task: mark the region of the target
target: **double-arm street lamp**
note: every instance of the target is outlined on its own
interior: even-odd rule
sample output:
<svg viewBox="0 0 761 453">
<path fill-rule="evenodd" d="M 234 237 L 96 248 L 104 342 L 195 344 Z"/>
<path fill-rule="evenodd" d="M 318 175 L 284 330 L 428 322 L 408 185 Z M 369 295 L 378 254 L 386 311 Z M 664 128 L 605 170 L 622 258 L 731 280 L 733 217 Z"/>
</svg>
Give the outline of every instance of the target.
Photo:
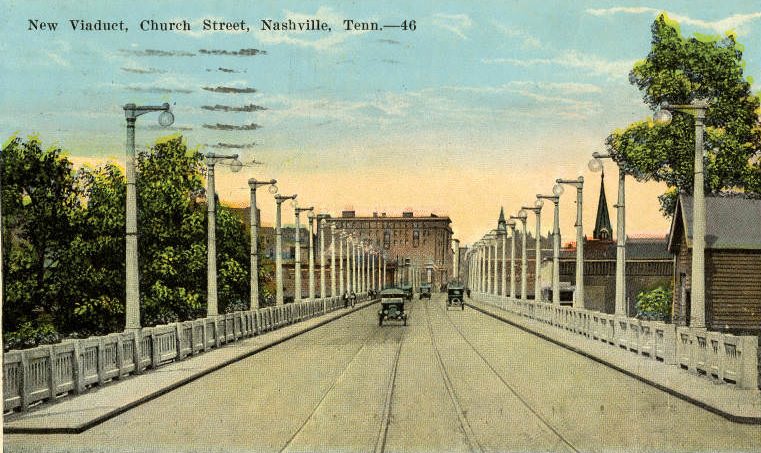
<svg viewBox="0 0 761 453">
<path fill-rule="evenodd" d="M 628 315 L 628 308 L 626 302 L 626 280 L 625 276 L 626 262 L 626 244 L 625 221 L 625 173 L 619 164 L 618 173 L 618 198 L 615 206 L 617 210 L 617 220 L 616 275 L 616 284 L 615 315 L 624 317 Z M 593 158 L 589 163 L 589 169 L 594 172 L 603 171 L 603 165 L 601 159 L 609 159 L 612 155 L 595 152 L 592 154 Z"/>
<path fill-rule="evenodd" d="M 295 253 L 294 262 L 295 280 L 294 301 L 298 303 L 302 300 L 301 261 L 300 220 L 300 212 L 313 212 L 315 207 L 303 207 L 295 206 L 294 210 L 296 227 L 295 236 Z"/>
<path fill-rule="evenodd" d="M 513 218 L 509 218 L 506 223 L 507 227 L 510 229 L 511 243 L 510 273 L 510 298 L 515 300 L 515 233 L 516 223 Z"/>
<path fill-rule="evenodd" d="M 230 165 L 232 172 L 239 172 L 243 165 L 238 158 L 238 154 L 226 155 L 220 155 L 213 153 L 206 153 L 205 158 L 207 169 L 207 277 L 207 317 L 218 316 L 217 283 L 216 252 L 216 215 L 215 168 L 216 164 L 227 161 L 232 161 Z"/>
<path fill-rule="evenodd" d="M 705 328 L 705 240 L 706 220 L 704 186 L 704 135 L 706 112 L 709 106 L 708 99 L 697 99 L 688 104 L 670 104 L 666 102 L 661 103 L 661 108 L 654 116 L 654 120 L 660 124 L 666 125 L 670 123 L 672 118 L 671 110 L 690 114 L 694 117 L 695 139 L 694 162 L 693 202 L 693 224 L 691 270 L 691 290 L 690 327 Z"/>
<path fill-rule="evenodd" d="M 287 200 L 295 200 L 297 196 L 296 194 L 288 196 L 278 194 L 274 196 L 276 203 L 276 305 L 280 306 L 284 304 L 283 270 L 282 249 L 282 231 L 281 204 Z"/>
<path fill-rule="evenodd" d="M 584 178 L 581 176 L 574 180 L 564 179 L 557 179 L 555 183 L 569 185 L 575 187 L 577 191 L 577 202 L 576 231 L 577 235 L 576 256 L 576 296 L 574 302 L 574 308 L 585 308 L 584 287 L 584 241 L 582 220 L 583 186 Z M 562 193 L 561 189 L 557 194 L 559 197 Z"/>
<path fill-rule="evenodd" d="M 553 195 L 547 195 L 537 194 L 536 196 L 538 200 L 544 199 L 552 201 L 554 205 L 553 230 L 553 267 L 552 282 L 553 304 L 558 305 L 560 304 L 559 258 L 560 242 L 559 213 L 559 196 L 563 191 L 563 187 L 557 184 L 553 188 Z"/>
<path fill-rule="evenodd" d="M 521 243 L 522 247 L 521 260 L 521 300 L 524 301 L 527 299 L 527 255 L 526 251 L 527 245 L 526 237 L 527 231 L 526 227 L 527 219 L 527 214 L 525 210 L 521 209 L 516 216 L 510 216 L 510 219 L 514 221 L 517 220 L 521 222 L 522 228 L 522 232 Z"/>
<path fill-rule="evenodd" d="M 174 117 L 170 110 L 169 104 L 165 103 L 160 106 L 137 106 L 133 102 L 123 106 L 126 119 L 126 242 L 126 254 L 125 263 L 126 273 L 125 330 L 137 330 L 141 328 L 140 315 L 138 256 L 137 219 L 137 202 L 135 160 L 135 126 L 137 117 L 150 112 L 161 112 L 158 119 L 159 124 L 164 127 L 172 125 L 174 121 Z"/>
<path fill-rule="evenodd" d="M 333 221 L 331 224 L 331 244 L 330 248 L 331 254 L 331 297 L 335 297 L 337 295 L 336 288 L 336 229 L 336 225 Z"/>
<path fill-rule="evenodd" d="M 533 207 L 522 206 L 522 210 L 529 210 L 534 212 L 536 217 L 535 234 L 535 276 L 534 300 L 538 301 L 542 299 L 541 294 L 541 278 L 540 274 L 541 258 L 541 212 L 543 205 L 543 199 L 536 199 Z"/>
<path fill-rule="evenodd" d="M 250 188 L 250 234 L 251 238 L 250 253 L 250 310 L 254 310 L 259 308 L 259 286 L 258 271 L 259 267 L 258 254 L 258 229 L 260 221 L 257 203 L 256 194 L 257 188 L 261 186 L 269 186 L 270 193 L 276 194 L 278 189 L 276 185 L 277 181 L 273 178 L 268 181 L 259 181 L 252 178 L 247 181 Z"/>
</svg>

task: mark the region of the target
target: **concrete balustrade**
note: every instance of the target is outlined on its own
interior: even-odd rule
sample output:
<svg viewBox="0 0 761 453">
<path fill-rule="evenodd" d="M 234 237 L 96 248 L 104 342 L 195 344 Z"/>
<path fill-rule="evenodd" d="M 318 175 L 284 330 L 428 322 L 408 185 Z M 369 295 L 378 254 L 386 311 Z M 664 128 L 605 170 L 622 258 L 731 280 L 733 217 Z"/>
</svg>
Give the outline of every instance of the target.
<svg viewBox="0 0 761 453">
<path fill-rule="evenodd" d="M 25 350 L 16 350 L 5 353 L 3 357 L 3 395 L 4 411 L 25 410 L 32 404 L 66 394 L 78 394 L 86 391 L 90 388 L 132 374 L 138 374 L 170 362 L 181 360 L 213 348 L 257 335 L 291 324 L 331 312 L 345 305 L 338 296 L 295 303 L 237 312 L 189 321 L 180 322 L 84 339 L 66 340 L 58 344 L 41 346 Z M 358 301 L 366 300 L 367 294 L 358 294 Z"/>
<path fill-rule="evenodd" d="M 602 347 L 616 347 L 653 360 L 680 367 L 693 373 L 712 378 L 719 382 L 733 384 L 742 389 L 759 389 L 759 339 L 755 336 L 741 336 L 687 327 L 680 327 L 662 322 L 620 317 L 585 309 L 528 300 L 514 299 L 490 294 L 473 292 L 474 300 L 492 305 L 504 310 L 599 342 Z"/>
</svg>

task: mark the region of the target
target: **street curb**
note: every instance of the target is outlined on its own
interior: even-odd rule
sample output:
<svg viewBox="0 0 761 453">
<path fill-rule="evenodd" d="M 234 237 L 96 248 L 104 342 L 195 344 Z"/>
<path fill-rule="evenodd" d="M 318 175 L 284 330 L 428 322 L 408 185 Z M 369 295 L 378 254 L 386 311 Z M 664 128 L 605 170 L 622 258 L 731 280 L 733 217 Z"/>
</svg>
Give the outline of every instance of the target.
<svg viewBox="0 0 761 453">
<path fill-rule="evenodd" d="M 339 314 L 334 317 L 327 318 L 311 326 L 301 329 L 269 343 L 258 346 L 237 356 L 187 377 L 159 390 L 111 411 L 75 427 L 59 428 L 43 428 L 3 427 L 3 434 L 79 434 L 112 418 L 196 380 L 230 365 L 303 334 L 353 313 L 378 303 L 381 299 L 375 299 L 363 304 L 358 304 L 347 311 Z"/>
<path fill-rule="evenodd" d="M 514 322 L 496 313 L 492 313 L 469 302 L 465 302 L 466 305 L 486 315 L 504 322 L 519 329 L 576 353 L 615 370 L 662 391 L 724 418 L 730 421 L 741 424 L 757 425 L 761 425 L 761 417 L 757 417 L 739 416 L 723 410 L 717 407 L 696 399 L 688 395 L 653 381 L 612 363 L 606 360 L 550 337 L 546 335 Z"/>
</svg>

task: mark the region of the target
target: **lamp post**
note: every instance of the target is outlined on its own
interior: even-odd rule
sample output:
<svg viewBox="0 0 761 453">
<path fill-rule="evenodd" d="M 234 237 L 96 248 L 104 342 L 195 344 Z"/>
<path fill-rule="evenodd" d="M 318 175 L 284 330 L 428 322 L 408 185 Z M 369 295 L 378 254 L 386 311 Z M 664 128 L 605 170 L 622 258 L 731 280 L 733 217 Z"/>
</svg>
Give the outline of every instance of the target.
<svg viewBox="0 0 761 453">
<path fill-rule="evenodd" d="M 250 304 L 249 309 L 254 310 L 259 308 L 259 288 L 258 271 L 259 267 L 258 256 L 258 239 L 259 217 L 256 195 L 257 187 L 270 185 L 269 191 L 273 194 L 277 193 L 276 179 L 272 179 L 268 181 L 261 181 L 251 178 L 248 182 L 250 189 L 250 234 L 251 238 L 250 253 Z"/>
<path fill-rule="evenodd" d="M 295 237 L 295 258 L 294 262 L 295 278 L 294 302 L 301 302 L 302 296 L 301 267 L 301 255 L 300 251 L 301 247 L 300 234 L 300 212 L 313 212 L 315 207 L 309 207 L 303 208 L 296 206 L 294 209 L 296 226 Z"/>
<path fill-rule="evenodd" d="M 691 295 L 690 326 L 701 329 L 705 329 L 705 240 L 706 220 L 704 186 L 704 133 L 706 113 L 710 103 L 705 99 L 697 99 L 688 104 L 670 104 L 666 102 L 661 103 L 661 109 L 653 116 L 657 123 L 666 125 L 670 123 L 672 118 L 670 110 L 691 114 L 694 119 L 695 136 L 693 198 L 693 227 L 691 269 Z"/>
<path fill-rule="evenodd" d="M 330 248 L 331 254 L 331 297 L 336 297 L 336 227 L 335 223 L 331 223 L 331 244 Z"/>
<path fill-rule="evenodd" d="M 135 162 L 135 126 L 137 117 L 150 112 L 161 111 L 158 121 L 161 126 L 167 127 L 174 123 L 174 117 L 170 110 L 169 104 L 165 103 L 160 106 L 138 106 L 133 103 L 123 105 L 126 121 L 126 212 L 125 245 L 126 250 L 125 265 L 126 274 L 125 325 L 125 330 L 132 331 L 141 329 L 138 261 L 137 214 L 137 200 Z"/>
<path fill-rule="evenodd" d="M 488 294 L 491 293 L 492 283 L 491 260 L 491 238 L 489 232 L 484 238 L 485 267 L 485 290 L 484 292 Z"/>
<path fill-rule="evenodd" d="M 520 221 L 522 226 L 522 234 L 521 243 L 522 247 L 521 254 L 521 300 L 524 301 L 527 299 L 527 266 L 528 268 L 526 248 L 527 247 L 526 234 L 527 214 L 522 208 L 516 216 L 510 216 L 510 219 Z"/>
<path fill-rule="evenodd" d="M 297 196 L 296 194 L 288 196 L 275 195 L 276 207 L 276 305 L 280 306 L 284 304 L 284 297 L 282 259 L 282 236 L 281 213 L 281 206 L 284 201 L 289 200 L 295 200 Z"/>
<path fill-rule="evenodd" d="M 207 317 L 218 316 L 217 285 L 216 252 L 216 219 L 215 212 L 216 208 L 215 197 L 215 168 L 216 164 L 224 161 L 231 160 L 230 168 L 234 172 L 239 172 L 243 165 L 238 158 L 238 154 L 226 155 L 220 155 L 213 153 L 206 153 L 205 158 L 207 169 Z"/>
<path fill-rule="evenodd" d="M 577 240 L 576 257 L 576 296 L 574 303 L 574 308 L 585 308 L 584 275 L 584 243 L 582 219 L 583 188 L 584 176 L 579 176 L 577 180 L 559 179 L 555 180 L 557 184 L 566 184 L 575 187 L 577 191 L 577 208 L 576 225 Z M 558 196 L 562 194 L 562 192 Z"/>
<path fill-rule="evenodd" d="M 346 293 L 346 290 L 344 276 L 344 246 L 346 234 L 343 230 L 339 234 L 339 254 L 338 258 L 339 266 L 339 286 L 340 294 L 342 295 Z"/>
<path fill-rule="evenodd" d="M 311 302 L 315 299 L 315 271 L 314 248 L 314 222 L 315 218 L 314 211 L 308 213 L 309 231 L 309 293 L 308 297 Z"/>
<path fill-rule="evenodd" d="M 626 262 L 625 204 L 625 173 L 619 164 L 618 173 L 618 198 L 615 206 L 617 210 L 617 220 L 616 275 L 615 315 L 624 317 L 628 315 L 628 307 L 626 301 L 626 280 L 625 276 Z M 593 158 L 589 163 L 589 169 L 595 172 L 603 170 L 603 166 L 601 159 L 611 158 L 611 155 L 595 152 L 592 154 Z"/>
<path fill-rule="evenodd" d="M 326 295 L 325 257 L 324 244 L 325 240 L 324 231 L 327 225 L 327 220 L 326 220 L 329 216 L 326 214 L 318 214 L 317 218 L 319 234 L 320 254 L 320 297 L 324 299 Z"/>
<path fill-rule="evenodd" d="M 540 199 L 536 199 L 533 207 L 522 207 L 523 210 L 529 210 L 534 212 L 536 217 L 535 234 L 535 276 L 534 300 L 538 301 L 542 299 L 541 294 L 541 278 L 540 274 L 541 258 L 541 212 L 543 205 L 543 201 Z"/>
<path fill-rule="evenodd" d="M 493 270 L 493 277 L 492 294 L 498 295 L 498 265 L 497 267 L 498 259 L 498 248 L 499 230 L 493 230 L 492 235 L 493 257 L 493 264 L 492 262 Z"/>
<path fill-rule="evenodd" d="M 511 232 L 511 247 L 510 270 L 510 298 L 515 300 L 515 229 L 516 225 L 515 221 L 511 216 L 506 223 Z"/>
<path fill-rule="evenodd" d="M 453 246 L 454 250 L 453 259 L 453 277 L 454 281 L 461 282 L 460 275 L 459 263 L 460 259 L 460 246 L 459 248 L 460 243 L 459 239 L 452 238 Z"/>
<path fill-rule="evenodd" d="M 563 190 L 562 186 L 556 184 L 553 188 L 553 196 L 537 194 L 537 199 L 544 199 L 552 201 L 554 205 L 553 232 L 553 267 L 552 282 L 553 304 L 560 305 L 560 293 L 559 270 L 560 231 L 559 224 L 559 195 L 562 194 Z"/>
</svg>

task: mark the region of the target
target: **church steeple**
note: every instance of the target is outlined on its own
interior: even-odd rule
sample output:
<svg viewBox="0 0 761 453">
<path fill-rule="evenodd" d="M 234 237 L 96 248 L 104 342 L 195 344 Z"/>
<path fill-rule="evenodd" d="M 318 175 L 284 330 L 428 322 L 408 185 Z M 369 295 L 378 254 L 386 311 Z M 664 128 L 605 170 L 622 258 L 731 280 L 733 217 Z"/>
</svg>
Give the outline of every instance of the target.
<svg viewBox="0 0 761 453">
<path fill-rule="evenodd" d="M 504 209 L 505 208 L 501 207 L 498 221 L 497 230 L 502 232 L 506 231 L 506 222 L 504 214 Z"/>
<path fill-rule="evenodd" d="M 604 186 L 604 170 L 601 176 L 601 181 L 595 227 L 593 234 L 593 239 L 604 240 L 612 240 L 612 228 L 607 203 Z"/>
</svg>

